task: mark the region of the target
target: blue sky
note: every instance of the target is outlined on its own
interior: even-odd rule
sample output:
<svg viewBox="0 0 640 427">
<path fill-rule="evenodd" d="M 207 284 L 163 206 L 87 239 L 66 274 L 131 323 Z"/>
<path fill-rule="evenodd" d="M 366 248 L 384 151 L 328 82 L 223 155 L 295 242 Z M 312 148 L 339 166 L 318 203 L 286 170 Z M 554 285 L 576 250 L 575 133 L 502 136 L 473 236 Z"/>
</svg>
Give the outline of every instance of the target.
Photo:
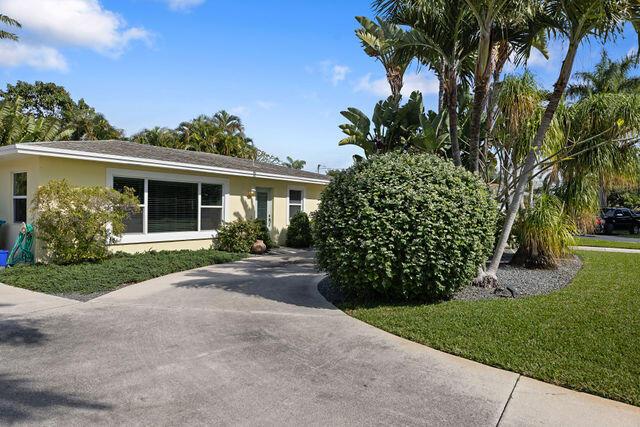
<svg viewBox="0 0 640 427">
<path fill-rule="evenodd" d="M 183 120 L 225 109 L 241 116 L 257 146 L 282 158 L 288 155 L 307 160 L 307 169 L 314 170 L 318 164 L 333 168 L 348 166 L 357 149 L 336 146 L 342 135 L 337 126 L 344 121 L 338 112 L 351 105 L 369 112 L 387 90 L 382 67 L 363 52 L 354 34 L 357 25 L 354 15 L 371 15 L 369 0 L 284 1 L 156 0 L 0 0 L 0 12 L 20 19 L 24 26 L 20 48 L 6 43 L 0 45 L 0 86 L 20 80 L 51 81 L 66 87 L 74 98 L 84 98 L 114 124 L 131 134 L 145 127 L 161 126 L 174 127 Z M 551 58 L 548 62 L 536 55 L 529 65 L 543 85 L 551 86 L 562 60 L 563 45 L 555 42 L 551 44 Z M 406 90 L 422 89 L 428 108 L 435 105 L 437 85 L 432 75 L 423 70 L 418 75 L 413 68 L 406 77 Z M 581 47 L 575 70 L 590 68 L 599 57 L 601 44 L 593 43 Z M 626 54 L 638 45 L 634 35 L 628 30 L 628 37 L 609 43 L 607 47 L 614 58 Z"/>
</svg>

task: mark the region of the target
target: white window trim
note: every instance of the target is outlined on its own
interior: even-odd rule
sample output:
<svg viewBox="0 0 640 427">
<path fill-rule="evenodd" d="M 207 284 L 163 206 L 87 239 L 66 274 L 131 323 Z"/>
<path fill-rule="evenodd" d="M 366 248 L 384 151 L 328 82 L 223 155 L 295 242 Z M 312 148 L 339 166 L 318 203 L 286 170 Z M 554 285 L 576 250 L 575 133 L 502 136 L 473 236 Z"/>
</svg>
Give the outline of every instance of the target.
<svg viewBox="0 0 640 427">
<path fill-rule="evenodd" d="M 230 219 L 229 198 L 229 180 L 215 177 L 153 172 L 134 170 L 111 168 L 107 168 L 106 185 L 109 188 L 113 188 L 113 183 L 114 177 L 120 177 L 144 179 L 145 185 L 143 225 L 144 233 L 129 234 L 125 234 L 118 240 L 117 244 L 143 243 L 208 239 L 216 236 L 217 232 L 213 230 L 177 232 L 148 233 L 148 180 L 155 180 L 175 182 L 193 183 L 198 184 L 198 219 L 197 217 L 198 230 L 200 230 L 201 220 L 201 183 L 222 185 L 223 189 L 222 220 L 227 223 Z"/>
<path fill-rule="evenodd" d="M 290 206 L 294 205 L 301 207 L 301 212 L 305 212 L 305 204 L 306 195 L 305 188 L 301 186 L 288 186 L 287 189 L 286 205 L 287 207 L 286 216 L 287 220 L 286 222 L 288 226 L 290 219 Z M 302 195 L 300 204 L 296 203 L 292 204 L 290 201 L 290 191 L 292 190 L 297 191 L 301 191 L 301 195 Z"/>
<path fill-rule="evenodd" d="M 12 171 L 11 174 L 11 183 L 10 181 L 11 189 L 11 222 L 15 224 L 15 205 L 14 200 L 18 199 L 23 200 L 27 200 L 29 175 L 27 171 Z M 23 195 L 15 195 L 15 175 L 25 173 L 27 177 L 27 194 Z M 27 207 L 26 217 L 28 215 L 28 206 Z M 25 217 L 25 222 L 29 218 Z M 27 206 L 29 202 L 27 201 Z"/>
</svg>

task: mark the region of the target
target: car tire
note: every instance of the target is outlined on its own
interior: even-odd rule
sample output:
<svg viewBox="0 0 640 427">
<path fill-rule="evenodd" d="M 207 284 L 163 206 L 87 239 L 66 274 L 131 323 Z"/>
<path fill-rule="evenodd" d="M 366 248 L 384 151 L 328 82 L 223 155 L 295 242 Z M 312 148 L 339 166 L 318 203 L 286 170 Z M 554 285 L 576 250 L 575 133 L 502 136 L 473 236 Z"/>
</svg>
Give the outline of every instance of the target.
<svg viewBox="0 0 640 427">
<path fill-rule="evenodd" d="M 613 234 L 614 228 L 613 224 L 607 224 L 605 228 L 605 233 L 608 234 Z"/>
<path fill-rule="evenodd" d="M 634 225 L 631 231 L 631 233 L 636 235 L 639 234 L 640 234 L 640 227 L 639 225 L 635 225 L 635 227 Z"/>
</svg>

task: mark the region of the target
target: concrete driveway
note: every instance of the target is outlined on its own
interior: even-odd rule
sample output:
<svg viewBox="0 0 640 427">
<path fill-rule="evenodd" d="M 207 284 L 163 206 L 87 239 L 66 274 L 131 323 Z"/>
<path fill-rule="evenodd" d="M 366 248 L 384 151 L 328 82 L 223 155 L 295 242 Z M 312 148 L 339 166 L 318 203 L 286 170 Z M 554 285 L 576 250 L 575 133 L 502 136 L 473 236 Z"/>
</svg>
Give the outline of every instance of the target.
<svg viewBox="0 0 640 427">
<path fill-rule="evenodd" d="M 352 319 L 325 301 L 315 288 L 321 276 L 315 271 L 311 252 L 298 251 L 183 272 L 125 288 L 83 304 L 0 285 L 0 423 L 70 425 L 105 424 L 150 425 L 202 424 L 243 425 L 510 425 L 536 424 L 573 425 L 640 425 L 640 409 L 540 383 L 518 375 L 454 357 L 396 337 Z"/>
</svg>

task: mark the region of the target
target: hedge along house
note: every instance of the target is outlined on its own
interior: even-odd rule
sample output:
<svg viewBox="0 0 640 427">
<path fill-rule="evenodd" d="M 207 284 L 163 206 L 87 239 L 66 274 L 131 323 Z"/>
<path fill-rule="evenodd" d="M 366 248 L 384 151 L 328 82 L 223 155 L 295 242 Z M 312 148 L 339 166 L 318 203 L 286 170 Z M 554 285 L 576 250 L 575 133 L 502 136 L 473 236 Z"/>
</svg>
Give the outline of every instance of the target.
<svg viewBox="0 0 640 427">
<path fill-rule="evenodd" d="M 265 221 L 276 241 L 283 243 L 290 217 L 300 211 L 311 213 L 317 208 L 321 192 L 330 180 L 327 176 L 280 166 L 220 155 L 158 147 L 123 141 L 110 140 L 106 141 L 62 141 L 26 143 L 0 147 L 0 218 L 10 223 L 34 222 L 29 206 L 36 189 L 54 179 L 65 179 L 73 186 L 105 186 L 119 190 L 125 187 L 133 188 L 140 201 L 141 213 L 128 218 L 126 232 L 112 249 L 130 252 L 169 249 L 197 249 L 211 246 L 212 239 L 221 223 L 241 218 L 250 219 L 259 218 Z"/>
</svg>

